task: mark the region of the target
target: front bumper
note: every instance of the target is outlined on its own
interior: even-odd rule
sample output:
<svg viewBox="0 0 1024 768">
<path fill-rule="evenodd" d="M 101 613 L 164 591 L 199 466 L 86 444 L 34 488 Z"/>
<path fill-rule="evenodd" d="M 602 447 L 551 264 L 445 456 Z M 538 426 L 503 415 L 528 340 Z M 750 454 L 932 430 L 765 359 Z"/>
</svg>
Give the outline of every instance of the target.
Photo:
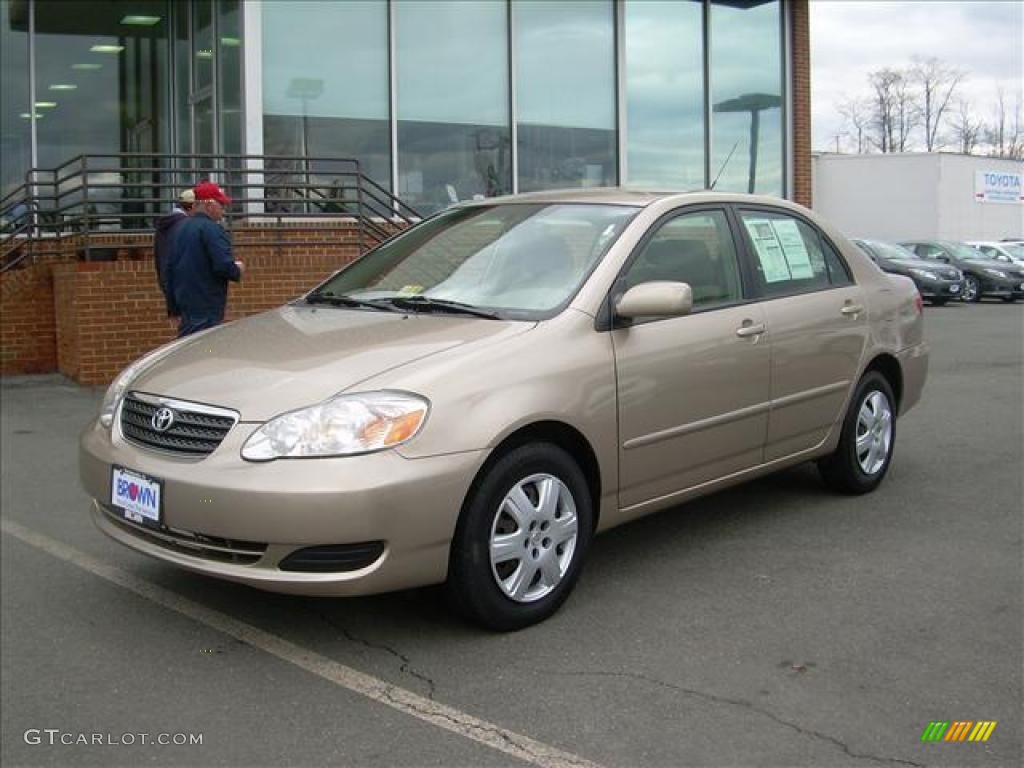
<svg viewBox="0 0 1024 768">
<path fill-rule="evenodd" d="M 394 451 L 345 458 L 282 460 L 260 463 L 245 462 L 240 456 L 241 446 L 258 424 L 237 424 L 213 453 L 198 462 L 160 454 L 131 445 L 95 422 L 81 435 L 79 460 L 81 483 L 93 499 L 93 519 L 102 531 L 130 548 L 193 571 L 271 591 L 313 595 L 364 595 L 441 582 L 446 578 L 449 547 L 463 501 L 473 478 L 486 457 L 485 450 L 408 460 Z M 109 512 L 111 471 L 114 464 L 163 480 L 163 525 L 150 536 L 145 529 L 121 522 Z M 314 572 L 285 571 L 278 567 L 282 560 L 300 548 L 383 540 L 386 548 L 373 563 L 354 571 Z M 217 542 L 242 542 L 244 547 L 261 553 L 249 564 L 207 558 L 197 546 L 194 554 L 166 543 L 168 538 L 182 536 Z"/>
<path fill-rule="evenodd" d="M 914 276 L 914 280 L 922 297 L 926 299 L 958 299 L 962 296 L 964 281 L 939 279 L 940 280 L 931 280 Z"/>
<path fill-rule="evenodd" d="M 1019 297 L 1024 295 L 1024 281 L 1017 279 L 1002 279 L 989 276 L 984 276 L 981 280 L 981 285 L 980 287 L 982 295 L 1004 297 L 1012 296 Z"/>
</svg>

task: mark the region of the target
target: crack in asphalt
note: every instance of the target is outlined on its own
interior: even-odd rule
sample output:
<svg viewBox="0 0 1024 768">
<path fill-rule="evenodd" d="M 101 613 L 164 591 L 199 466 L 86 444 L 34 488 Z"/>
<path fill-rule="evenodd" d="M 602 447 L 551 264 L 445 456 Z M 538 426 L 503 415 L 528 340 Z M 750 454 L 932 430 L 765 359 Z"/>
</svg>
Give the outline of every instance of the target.
<svg viewBox="0 0 1024 768">
<path fill-rule="evenodd" d="M 354 634 L 347 628 L 339 623 L 329 616 L 313 608 L 306 609 L 333 628 L 341 632 L 348 641 L 365 647 L 369 649 L 383 651 L 391 655 L 400 661 L 399 671 L 424 683 L 428 688 L 426 696 L 429 700 L 434 700 L 436 685 L 434 680 L 428 676 L 419 672 L 413 668 L 411 659 L 397 650 L 385 644 L 369 641 Z"/>
<path fill-rule="evenodd" d="M 720 704 L 744 708 L 804 735 L 828 742 L 842 750 L 845 754 L 854 759 L 911 766 L 915 768 L 926 768 L 924 764 L 901 758 L 876 756 L 871 754 L 854 752 L 845 742 L 833 736 L 800 725 L 782 718 L 744 699 L 734 699 L 666 682 L 640 673 L 624 672 L 565 672 L 548 670 L 547 674 L 570 676 L 616 677 L 631 679 L 662 687 L 697 698 Z M 544 670 L 535 670 L 539 673 Z"/>
</svg>

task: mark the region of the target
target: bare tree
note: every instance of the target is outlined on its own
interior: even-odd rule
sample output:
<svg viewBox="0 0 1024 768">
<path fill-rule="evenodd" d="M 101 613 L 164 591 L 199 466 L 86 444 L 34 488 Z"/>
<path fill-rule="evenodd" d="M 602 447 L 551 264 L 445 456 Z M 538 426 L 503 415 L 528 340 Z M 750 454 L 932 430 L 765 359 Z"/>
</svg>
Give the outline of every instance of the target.
<svg viewBox="0 0 1024 768">
<path fill-rule="evenodd" d="M 881 152 L 902 152 L 908 149 L 910 134 L 918 119 L 914 96 L 906 72 L 896 69 L 884 68 L 870 73 L 868 79 L 873 92 L 871 103 L 871 121 L 877 135 L 872 138 Z"/>
<path fill-rule="evenodd" d="M 1012 114 L 1008 114 L 1008 106 L 1004 88 L 1001 83 L 997 88 L 997 95 L 993 123 L 988 135 L 988 141 L 992 148 L 992 154 L 998 157 L 1020 160 L 1024 158 L 1024 124 L 1022 124 L 1022 109 L 1020 92 L 1016 95 Z"/>
<path fill-rule="evenodd" d="M 965 77 L 965 72 L 948 65 L 935 57 L 924 58 L 914 57 L 914 63 L 909 72 L 909 78 L 919 87 L 920 101 L 919 113 L 924 134 L 926 150 L 932 152 L 939 148 L 939 131 L 945 113 L 951 102 L 958 87 Z"/>
<path fill-rule="evenodd" d="M 972 117 L 970 102 L 960 98 L 957 112 L 952 115 L 951 119 L 953 134 L 959 146 L 959 151 L 965 154 L 972 154 L 986 128 L 985 123 Z"/>
<path fill-rule="evenodd" d="M 861 154 L 866 151 L 867 135 L 871 128 L 873 119 L 871 101 L 861 98 L 846 98 L 837 108 L 844 121 L 856 136 L 857 148 L 857 153 Z"/>
</svg>

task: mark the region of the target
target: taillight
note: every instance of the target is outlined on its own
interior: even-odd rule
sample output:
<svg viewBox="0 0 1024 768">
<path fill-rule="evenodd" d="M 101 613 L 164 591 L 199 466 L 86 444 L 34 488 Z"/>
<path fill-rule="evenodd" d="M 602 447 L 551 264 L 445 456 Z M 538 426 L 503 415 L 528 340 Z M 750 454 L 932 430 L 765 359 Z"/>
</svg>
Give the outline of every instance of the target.
<svg viewBox="0 0 1024 768">
<path fill-rule="evenodd" d="M 922 314 L 924 304 L 923 299 L 920 293 L 916 293 L 914 300 L 914 304 L 918 314 Z"/>
</svg>

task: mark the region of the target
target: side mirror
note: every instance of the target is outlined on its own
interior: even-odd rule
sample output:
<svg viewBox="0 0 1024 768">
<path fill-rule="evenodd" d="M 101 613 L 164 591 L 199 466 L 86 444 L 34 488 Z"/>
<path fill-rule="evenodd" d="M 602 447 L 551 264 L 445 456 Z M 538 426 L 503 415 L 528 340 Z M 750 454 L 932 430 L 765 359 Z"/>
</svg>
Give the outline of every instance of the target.
<svg viewBox="0 0 1024 768">
<path fill-rule="evenodd" d="M 634 286 L 625 292 L 615 304 L 616 316 L 627 318 L 682 316 L 689 314 L 693 306 L 693 298 L 691 286 L 686 283 L 666 281 L 651 281 Z"/>
</svg>

